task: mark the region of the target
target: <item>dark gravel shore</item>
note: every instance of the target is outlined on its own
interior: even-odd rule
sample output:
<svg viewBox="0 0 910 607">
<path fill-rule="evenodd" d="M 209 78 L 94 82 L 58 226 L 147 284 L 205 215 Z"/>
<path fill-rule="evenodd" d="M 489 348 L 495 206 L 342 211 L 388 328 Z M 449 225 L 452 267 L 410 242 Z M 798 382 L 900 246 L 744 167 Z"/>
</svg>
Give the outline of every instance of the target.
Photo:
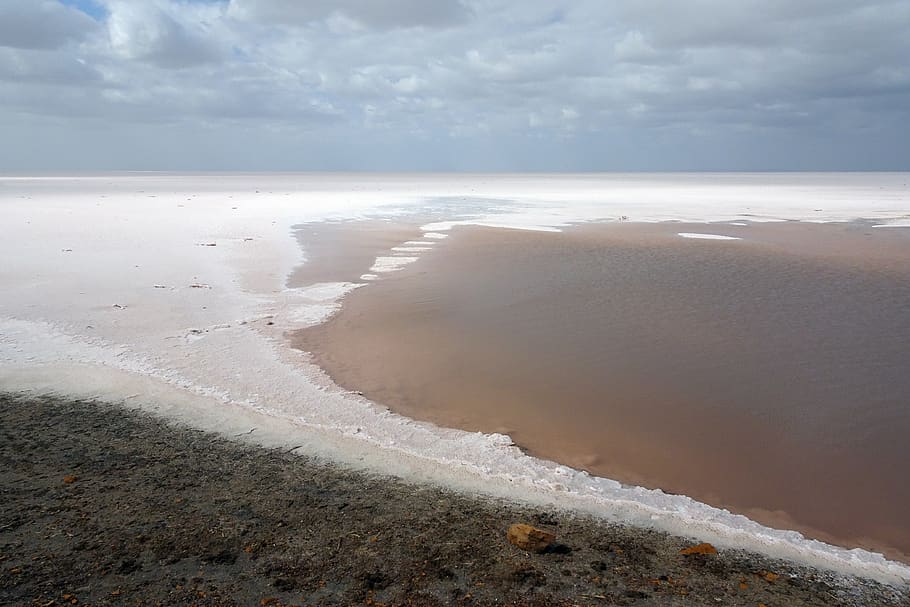
<svg viewBox="0 0 910 607">
<path fill-rule="evenodd" d="M 343 469 L 300 456 L 247 446 L 111 405 L 46 397 L 0 395 L 0 604 L 5 605 L 531 605 L 817 605 L 910 605 L 909 592 L 858 579 L 848 579 L 739 551 L 723 551 L 718 555 L 681 556 L 678 551 L 696 542 L 662 533 L 601 523 L 568 514 L 468 496 Z M 557 533 L 558 546 L 546 554 L 527 554 L 506 542 L 506 529 L 514 522 L 526 522 Z"/>
</svg>

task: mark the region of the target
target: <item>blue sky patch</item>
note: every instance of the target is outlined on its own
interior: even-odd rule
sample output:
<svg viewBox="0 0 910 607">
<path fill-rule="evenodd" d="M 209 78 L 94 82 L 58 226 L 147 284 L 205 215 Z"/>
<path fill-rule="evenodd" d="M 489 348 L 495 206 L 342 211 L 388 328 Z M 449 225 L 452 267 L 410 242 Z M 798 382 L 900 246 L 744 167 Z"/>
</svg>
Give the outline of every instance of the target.
<svg viewBox="0 0 910 607">
<path fill-rule="evenodd" d="M 87 14 L 97 20 L 103 20 L 107 15 L 107 10 L 99 3 L 92 0 L 58 0 L 64 5 L 73 7 Z"/>
</svg>

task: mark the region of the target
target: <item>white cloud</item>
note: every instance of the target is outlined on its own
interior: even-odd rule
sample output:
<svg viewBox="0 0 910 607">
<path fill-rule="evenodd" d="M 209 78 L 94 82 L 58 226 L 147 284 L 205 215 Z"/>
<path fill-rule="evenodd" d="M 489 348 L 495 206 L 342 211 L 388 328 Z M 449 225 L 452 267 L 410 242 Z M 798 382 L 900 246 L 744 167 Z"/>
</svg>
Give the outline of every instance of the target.
<svg viewBox="0 0 910 607">
<path fill-rule="evenodd" d="M 614 44 L 614 55 L 617 61 L 621 62 L 638 63 L 646 64 L 651 63 L 657 63 L 662 59 L 666 60 L 666 54 L 662 54 L 655 49 L 645 38 L 641 32 L 637 30 L 631 30 Z"/>
<path fill-rule="evenodd" d="M 224 41 L 218 38 L 219 33 L 213 25 L 220 20 L 219 9 L 199 10 L 189 10 L 182 4 L 152 0 L 141 2 L 126 0 L 108 0 L 107 5 L 109 15 L 107 22 L 111 46 L 114 52 L 125 59 L 147 61 L 166 68 L 182 68 L 217 61 L 223 58 L 226 52 Z"/>
<path fill-rule="evenodd" d="M 902 0 L 872 0 L 861 5 L 845 0 L 749 0 L 733 4 L 719 0 L 698 0 L 682 5 L 646 0 L 552 2 L 548 0 L 465 0 L 461 3 L 443 1 L 293 0 L 102 0 L 108 14 L 99 22 L 54 1 L 5 0 L 0 8 L 30 34 L 10 38 L 8 21 L 0 20 L 0 43 L 26 48 L 0 48 L 0 79 L 5 82 L 0 104 L 0 124 L 25 123 L 28 115 L 56 121 L 59 142 L 87 127 L 79 120 L 97 120 L 124 130 L 128 125 L 181 124 L 184 132 L 221 142 L 243 129 L 270 133 L 256 159 L 288 162 L 288 149 L 301 150 L 296 158 L 314 160 L 302 150 L 336 150 L 318 158 L 343 168 L 412 167 L 464 168 L 462 163 L 503 162 L 502 168 L 556 167 L 568 159 L 579 164 L 567 168 L 766 168 L 771 161 L 803 166 L 853 166 L 862 151 L 861 166 L 893 166 L 910 156 L 910 38 L 910 4 Z M 13 152 L 0 152 L 0 166 L 18 161 Z M 204 168 L 212 156 L 184 158 Z"/>
<path fill-rule="evenodd" d="M 24 49 L 0 48 L 0 80 L 23 83 L 40 83 L 63 86 L 91 85 L 102 80 L 101 74 L 87 65 L 83 60 L 65 53 L 50 53 Z"/>
</svg>

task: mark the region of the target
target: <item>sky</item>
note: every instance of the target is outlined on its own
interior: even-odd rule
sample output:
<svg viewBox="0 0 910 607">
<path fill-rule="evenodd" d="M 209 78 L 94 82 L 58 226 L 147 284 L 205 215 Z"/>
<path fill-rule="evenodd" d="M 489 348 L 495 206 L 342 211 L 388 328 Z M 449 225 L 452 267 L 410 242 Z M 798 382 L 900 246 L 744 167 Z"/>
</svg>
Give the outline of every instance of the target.
<svg viewBox="0 0 910 607">
<path fill-rule="evenodd" d="M 686 0 L 239 0 L 0 0 L 0 171 L 106 170 L 625 171 L 745 170 L 910 170 L 910 0 Z"/>
</svg>

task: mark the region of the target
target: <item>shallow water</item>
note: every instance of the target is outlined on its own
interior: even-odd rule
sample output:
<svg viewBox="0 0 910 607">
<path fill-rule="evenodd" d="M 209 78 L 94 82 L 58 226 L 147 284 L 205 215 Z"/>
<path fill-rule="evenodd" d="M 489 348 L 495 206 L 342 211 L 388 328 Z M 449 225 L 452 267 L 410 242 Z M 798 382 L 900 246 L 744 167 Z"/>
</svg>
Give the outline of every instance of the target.
<svg viewBox="0 0 910 607">
<path fill-rule="evenodd" d="M 349 295 L 341 312 L 329 323 L 300 332 L 298 340 L 339 383 L 406 415 L 464 429 L 505 432 L 532 453 L 626 482 L 659 488 L 732 509 L 773 526 L 796 528 L 820 539 L 871 548 L 905 559 L 910 550 L 910 488 L 904 481 L 910 446 L 910 237 L 853 226 L 747 226 L 715 230 L 613 225 L 574 229 L 558 235 L 477 228 L 456 230 L 450 239 L 407 269 Z M 718 232 L 747 238 L 742 241 L 682 241 L 675 231 Z"/>
</svg>

